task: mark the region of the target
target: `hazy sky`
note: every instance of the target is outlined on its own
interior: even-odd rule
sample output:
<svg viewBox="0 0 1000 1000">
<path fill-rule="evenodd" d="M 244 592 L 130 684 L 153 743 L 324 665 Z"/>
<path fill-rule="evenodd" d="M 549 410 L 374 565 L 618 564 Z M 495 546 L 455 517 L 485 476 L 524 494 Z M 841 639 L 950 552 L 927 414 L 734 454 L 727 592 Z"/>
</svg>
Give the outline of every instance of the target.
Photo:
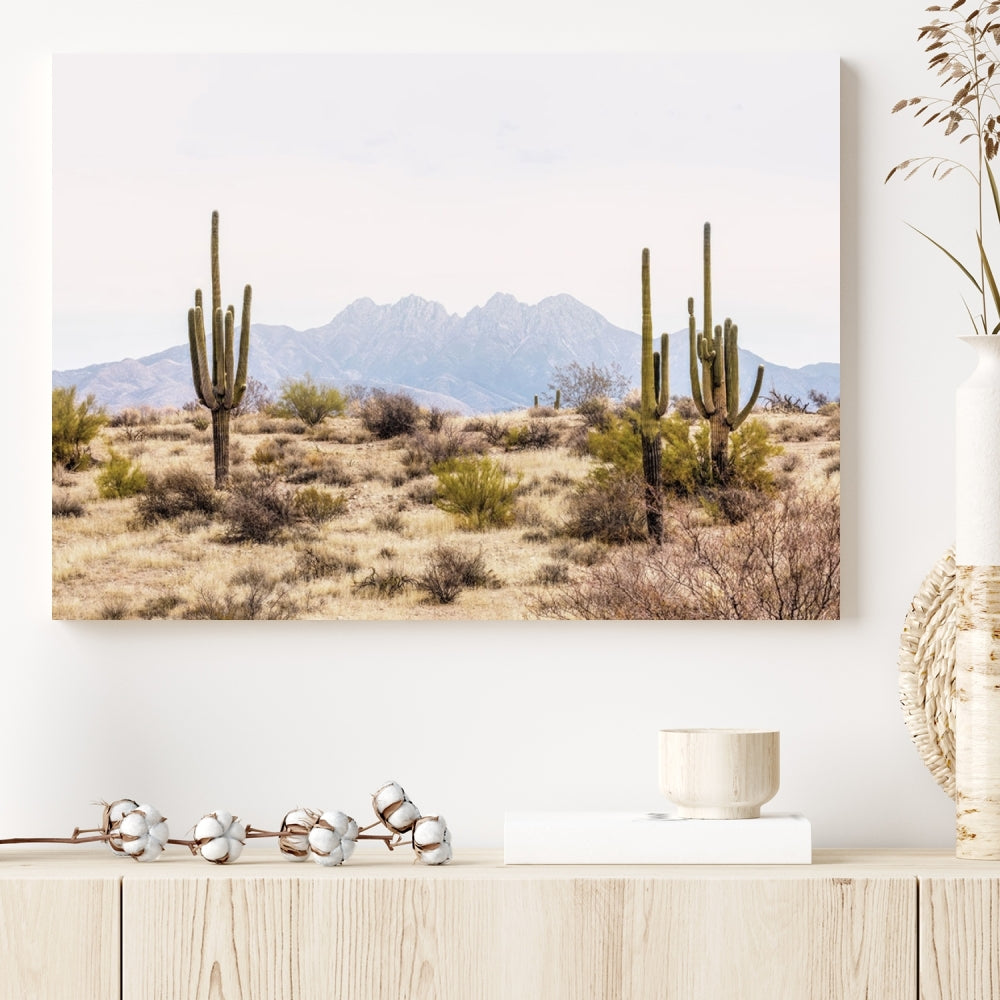
<svg viewBox="0 0 1000 1000">
<path fill-rule="evenodd" d="M 640 329 L 640 250 L 650 247 L 654 321 L 657 331 L 686 328 L 688 295 L 700 316 L 702 225 L 712 222 L 714 311 L 738 321 L 743 346 L 779 364 L 839 360 L 839 66 L 835 55 L 534 55 L 530 56 L 306 55 L 186 56 L 56 55 L 53 60 L 54 368 L 61 369 L 146 354 L 186 341 L 186 315 L 195 287 L 209 287 L 210 212 L 220 210 L 222 296 L 239 307 L 244 283 L 254 287 L 253 321 L 306 329 L 324 324 L 352 300 L 367 296 L 382 304 L 415 293 L 462 315 L 500 290 L 529 303 L 568 292 L 626 329 Z"/>
</svg>

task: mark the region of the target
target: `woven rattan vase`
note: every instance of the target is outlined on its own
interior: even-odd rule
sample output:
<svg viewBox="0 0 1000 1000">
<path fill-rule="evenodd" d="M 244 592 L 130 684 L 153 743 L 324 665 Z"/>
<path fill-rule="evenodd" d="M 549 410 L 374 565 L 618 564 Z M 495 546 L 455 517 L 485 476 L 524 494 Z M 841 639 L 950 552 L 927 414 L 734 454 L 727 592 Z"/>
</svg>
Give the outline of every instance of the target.
<svg viewBox="0 0 1000 1000">
<path fill-rule="evenodd" d="M 956 539 L 955 552 L 957 601 L 955 682 L 956 686 L 955 723 L 956 856 L 968 859 L 1000 860 L 1000 336 L 981 335 L 961 338 L 976 352 L 977 367 L 956 391 Z"/>
</svg>

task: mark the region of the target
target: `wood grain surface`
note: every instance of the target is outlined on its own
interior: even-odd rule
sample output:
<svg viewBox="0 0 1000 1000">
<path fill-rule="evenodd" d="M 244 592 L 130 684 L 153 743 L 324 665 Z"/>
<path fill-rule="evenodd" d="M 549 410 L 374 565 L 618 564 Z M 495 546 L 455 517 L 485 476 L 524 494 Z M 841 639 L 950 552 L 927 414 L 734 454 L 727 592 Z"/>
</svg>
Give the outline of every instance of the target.
<svg viewBox="0 0 1000 1000">
<path fill-rule="evenodd" d="M 68 878 L 8 877 L 0 881 L 0 1000 L 119 1000 L 120 952 L 119 927 L 120 879 L 110 874 L 100 878 Z"/>
</svg>

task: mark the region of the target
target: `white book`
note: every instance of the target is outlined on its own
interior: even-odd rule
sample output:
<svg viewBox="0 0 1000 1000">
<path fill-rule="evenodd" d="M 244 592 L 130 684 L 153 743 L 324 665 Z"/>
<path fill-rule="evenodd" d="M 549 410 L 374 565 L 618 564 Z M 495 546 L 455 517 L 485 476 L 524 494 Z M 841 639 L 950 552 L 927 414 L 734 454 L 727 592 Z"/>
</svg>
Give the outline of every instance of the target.
<svg viewBox="0 0 1000 1000">
<path fill-rule="evenodd" d="M 600 812 L 507 812 L 504 820 L 504 863 L 508 865 L 555 864 L 810 864 L 812 855 L 811 825 L 804 815 L 792 813 L 764 813 L 756 819 L 717 820 L 681 818 L 673 814 Z"/>
</svg>

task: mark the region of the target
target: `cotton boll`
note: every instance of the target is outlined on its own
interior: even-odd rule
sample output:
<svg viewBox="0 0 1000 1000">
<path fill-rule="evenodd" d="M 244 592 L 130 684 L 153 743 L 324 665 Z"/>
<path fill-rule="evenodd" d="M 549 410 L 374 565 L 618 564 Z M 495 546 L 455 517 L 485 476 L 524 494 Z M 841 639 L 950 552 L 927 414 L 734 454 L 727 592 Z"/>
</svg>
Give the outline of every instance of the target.
<svg viewBox="0 0 1000 1000">
<path fill-rule="evenodd" d="M 110 803 L 104 803 L 101 828 L 102 832 L 108 835 L 108 844 L 115 851 L 119 853 L 124 852 L 120 835 L 120 824 L 126 814 L 138 808 L 139 803 L 130 799 L 120 799 Z"/>
<path fill-rule="evenodd" d="M 403 833 L 408 831 L 420 814 L 419 810 L 407 796 L 405 792 L 397 782 L 386 782 L 373 795 L 373 808 L 379 820 L 392 832 Z"/>
<path fill-rule="evenodd" d="M 279 840 L 279 847 L 283 855 L 291 860 L 300 861 L 306 858 L 309 852 L 308 834 L 319 818 L 319 814 L 309 809 L 298 808 L 287 812 L 282 822 Z"/>
<path fill-rule="evenodd" d="M 194 839 L 199 841 L 203 839 L 210 839 L 217 838 L 222 836 L 225 828 L 221 821 L 214 815 L 210 814 L 203 817 L 196 826 L 194 833 Z"/>
<path fill-rule="evenodd" d="M 447 863 L 452 858 L 451 835 L 442 816 L 428 816 L 418 818 L 413 829 L 413 845 L 419 859 L 425 864 L 436 865 Z"/>
<path fill-rule="evenodd" d="M 352 854 L 358 834 L 358 826 L 353 818 L 340 811 L 323 812 L 309 832 L 308 837 L 311 858 L 317 863 L 326 866 L 335 866 L 344 862 Z"/>
<path fill-rule="evenodd" d="M 452 849 L 450 844 L 444 843 L 433 849 L 422 849 L 418 851 L 419 860 L 423 863 L 429 865 L 439 865 L 444 864 L 451 860 L 452 856 Z"/>
<path fill-rule="evenodd" d="M 141 861 L 153 860 L 158 857 L 169 837 L 169 831 L 165 820 L 155 808 L 149 805 L 139 805 L 137 808 L 123 816 L 119 828 L 119 834 L 124 852 Z"/>
<path fill-rule="evenodd" d="M 340 837 L 332 830 L 322 827 L 317 826 L 312 829 L 309 834 L 308 839 L 311 850 L 315 853 L 324 855 L 328 854 L 336 848 L 340 842 Z"/>
<path fill-rule="evenodd" d="M 234 861 L 240 856 L 246 837 L 245 824 L 227 811 L 220 810 L 205 816 L 197 823 L 194 833 L 194 838 L 202 857 L 214 863 L 223 864 Z"/>
</svg>

